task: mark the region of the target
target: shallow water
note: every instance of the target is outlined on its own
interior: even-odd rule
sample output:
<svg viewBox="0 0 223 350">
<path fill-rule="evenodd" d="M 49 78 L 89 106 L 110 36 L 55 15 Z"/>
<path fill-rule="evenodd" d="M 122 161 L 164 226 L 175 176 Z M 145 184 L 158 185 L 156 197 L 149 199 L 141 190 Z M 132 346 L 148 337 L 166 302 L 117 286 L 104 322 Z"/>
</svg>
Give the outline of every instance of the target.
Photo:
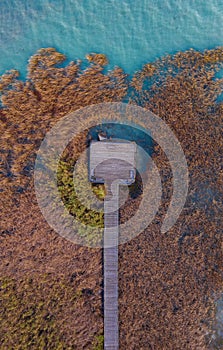
<svg viewBox="0 0 223 350">
<path fill-rule="evenodd" d="M 190 0 L 186 1 L 180 0 L 141 0 L 137 2 L 133 0 L 125 0 L 121 2 L 117 0 L 40 0 L 36 2 L 28 0 L 2 0 L 0 11 L 0 45 L 1 49 L 0 64 L 0 74 L 8 69 L 17 68 L 25 77 L 27 60 L 41 47 L 54 47 L 66 54 L 69 60 L 84 59 L 86 52 L 102 52 L 109 56 L 110 68 L 115 65 L 119 65 L 129 73 L 133 73 L 145 63 L 165 54 L 187 49 L 191 47 L 198 49 L 203 49 L 223 45 L 223 23 L 222 19 L 223 5 L 222 0 Z"/>
</svg>

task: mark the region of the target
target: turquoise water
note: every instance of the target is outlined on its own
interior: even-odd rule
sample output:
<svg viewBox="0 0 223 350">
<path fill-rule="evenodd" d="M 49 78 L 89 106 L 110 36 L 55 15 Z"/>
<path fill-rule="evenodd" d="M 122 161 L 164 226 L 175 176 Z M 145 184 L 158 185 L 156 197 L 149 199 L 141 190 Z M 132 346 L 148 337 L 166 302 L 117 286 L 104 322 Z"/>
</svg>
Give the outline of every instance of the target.
<svg viewBox="0 0 223 350">
<path fill-rule="evenodd" d="M 54 47 L 66 54 L 69 60 L 84 59 L 86 52 L 102 52 L 109 56 L 110 68 L 118 64 L 131 74 L 145 63 L 163 55 L 190 48 L 203 49 L 223 45 L 223 0 L 121 0 L 40 0 L 36 1 L 30 0 L 1 0 L 0 17 L 0 45 L 1 49 L 0 64 L 0 74 L 8 69 L 17 68 L 25 77 L 27 60 L 32 55 L 41 47 Z"/>
</svg>

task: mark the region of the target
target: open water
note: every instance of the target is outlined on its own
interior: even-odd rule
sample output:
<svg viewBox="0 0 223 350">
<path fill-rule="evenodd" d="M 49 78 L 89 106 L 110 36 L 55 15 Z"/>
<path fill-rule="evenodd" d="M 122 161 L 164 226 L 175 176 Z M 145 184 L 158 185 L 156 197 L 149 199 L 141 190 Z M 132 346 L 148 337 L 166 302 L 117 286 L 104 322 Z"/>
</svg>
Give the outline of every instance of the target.
<svg viewBox="0 0 223 350">
<path fill-rule="evenodd" d="M 36 1 L 30 0 L 1 0 L 0 5 L 0 73 L 13 68 L 18 69 L 24 78 L 26 74 L 26 67 L 29 57 L 42 47 L 55 47 L 61 52 L 66 54 L 69 60 L 84 59 L 86 53 L 91 52 L 105 53 L 109 58 L 110 64 L 109 69 L 118 64 L 128 73 L 133 74 L 135 70 L 140 69 L 144 63 L 151 61 L 168 53 L 172 53 L 191 48 L 199 49 L 212 48 L 223 45 L 223 0 L 121 0 L 40 0 Z"/>
</svg>

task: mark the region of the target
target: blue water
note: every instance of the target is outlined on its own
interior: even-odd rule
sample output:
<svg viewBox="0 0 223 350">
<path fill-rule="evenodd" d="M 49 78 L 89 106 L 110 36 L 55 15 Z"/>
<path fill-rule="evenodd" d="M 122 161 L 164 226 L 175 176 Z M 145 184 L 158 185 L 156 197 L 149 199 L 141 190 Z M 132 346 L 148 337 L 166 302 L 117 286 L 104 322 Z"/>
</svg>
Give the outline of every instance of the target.
<svg viewBox="0 0 223 350">
<path fill-rule="evenodd" d="M 25 77 L 27 60 L 32 55 L 41 47 L 55 47 L 67 55 L 68 60 L 84 59 L 86 52 L 102 52 L 109 56 L 110 64 L 109 69 L 118 64 L 131 74 L 145 63 L 163 55 L 190 48 L 203 49 L 223 45 L 223 0 L 121 0 L 1 0 L 0 6 L 0 45 L 1 49 L 0 62 L 0 74 L 8 69 L 17 68 Z"/>
</svg>

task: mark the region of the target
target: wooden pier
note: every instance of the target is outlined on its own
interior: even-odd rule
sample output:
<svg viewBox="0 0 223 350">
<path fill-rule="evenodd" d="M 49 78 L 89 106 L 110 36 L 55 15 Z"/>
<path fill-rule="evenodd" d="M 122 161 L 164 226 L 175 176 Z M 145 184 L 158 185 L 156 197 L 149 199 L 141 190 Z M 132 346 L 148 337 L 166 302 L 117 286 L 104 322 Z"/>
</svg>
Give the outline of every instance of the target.
<svg viewBox="0 0 223 350">
<path fill-rule="evenodd" d="M 118 200 L 118 190 L 119 190 L 118 186 L 114 186 L 112 200 L 110 197 L 110 190 L 108 193 L 104 203 L 104 243 L 103 258 L 104 280 L 104 349 L 109 350 L 119 350 L 119 334 L 118 311 L 118 236 L 119 232 L 118 228 L 119 220 L 119 213 L 117 208 Z M 114 206 L 114 211 L 112 211 L 112 206 Z"/>
<path fill-rule="evenodd" d="M 119 233 L 119 184 L 124 184 L 129 185 L 135 181 L 135 164 L 136 144 L 132 142 L 113 142 L 107 140 L 99 142 L 92 142 L 90 149 L 90 155 L 89 178 L 91 182 L 98 183 L 105 183 L 107 191 L 104 203 L 104 223 L 103 252 L 104 287 L 104 350 L 119 350 L 119 326 L 118 303 L 118 255 Z"/>
</svg>

